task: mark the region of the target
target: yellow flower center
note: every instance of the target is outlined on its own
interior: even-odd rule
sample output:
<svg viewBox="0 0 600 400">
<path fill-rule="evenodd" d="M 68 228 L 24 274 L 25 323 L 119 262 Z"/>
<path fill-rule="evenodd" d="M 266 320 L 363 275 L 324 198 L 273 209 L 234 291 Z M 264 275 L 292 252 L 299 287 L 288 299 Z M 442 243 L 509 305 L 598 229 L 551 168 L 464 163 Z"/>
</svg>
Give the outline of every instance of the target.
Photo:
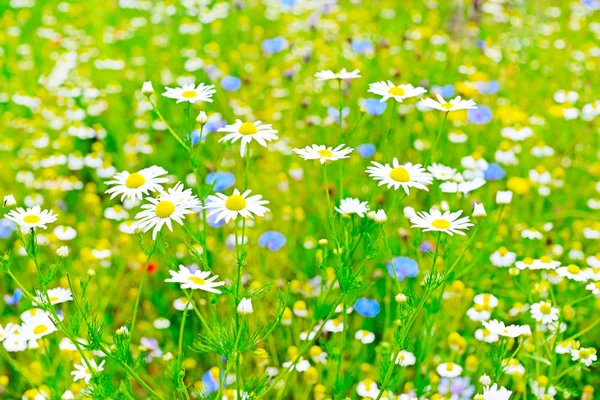
<svg viewBox="0 0 600 400">
<path fill-rule="evenodd" d="M 443 219 L 437 219 L 432 222 L 432 226 L 439 229 L 446 229 L 450 228 L 450 224 L 447 220 Z"/>
<path fill-rule="evenodd" d="M 175 206 L 172 202 L 168 201 L 160 201 L 157 205 L 155 211 L 156 216 L 160 218 L 166 218 L 170 216 L 175 210 Z"/>
<path fill-rule="evenodd" d="M 34 328 L 33 333 L 37 335 L 42 334 L 48 330 L 47 326 L 43 325 L 39 325 Z"/>
<path fill-rule="evenodd" d="M 542 312 L 544 314 L 550 314 L 552 310 L 552 309 L 551 305 L 545 303 L 540 306 L 540 312 Z"/>
<path fill-rule="evenodd" d="M 243 122 L 239 129 L 239 133 L 243 135 L 249 135 L 257 133 L 257 129 L 255 125 L 253 123 L 249 122 Z"/>
<path fill-rule="evenodd" d="M 523 262 L 523 263 L 528 265 L 532 265 L 534 262 L 534 261 L 531 257 L 527 257 L 521 261 Z"/>
<path fill-rule="evenodd" d="M 190 276 L 188 279 L 188 281 L 192 282 L 198 285 L 203 285 L 206 283 L 205 280 L 199 277 L 195 276 Z"/>
<path fill-rule="evenodd" d="M 446 104 L 441 104 L 441 107 L 446 110 L 451 110 L 454 106 L 453 104 L 449 103 L 444 103 Z"/>
<path fill-rule="evenodd" d="M 450 362 L 446 363 L 446 370 L 449 371 L 453 371 L 454 369 L 454 364 Z"/>
<path fill-rule="evenodd" d="M 181 93 L 181 96 L 185 98 L 193 98 L 197 96 L 197 92 L 193 90 L 186 90 Z"/>
<path fill-rule="evenodd" d="M 40 217 L 36 215 L 28 215 L 24 217 L 23 220 L 25 223 L 34 224 L 40 222 Z"/>
<path fill-rule="evenodd" d="M 230 210 L 233 211 L 238 211 L 242 210 L 246 207 L 246 203 L 245 199 L 241 196 L 237 194 L 232 194 L 234 195 L 229 196 L 225 203 L 225 207 Z"/>
<path fill-rule="evenodd" d="M 544 263 L 551 263 L 553 259 L 548 256 L 544 256 L 540 258 L 540 261 Z"/>
<path fill-rule="evenodd" d="M 141 174 L 137 173 L 131 173 L 126 180 L 125 185 L 128 188 L 133 189 L 137 188 L 141 186 L 145 183 L 145 179 Z"/>
<path fill-rule="evenodd" d="M 57 297 L 51 297 L 50 300 L 51 303 L 54 303 L 58 301 L 60 299 Z"/>
<path fill-rule="evenodd" d="M 388 93 L 394 96 L 403 96 L 407 93 L 400 87 L 393 87 L 388 90 Z"/>
<path fill-rule="evenodd" d="M 323 158 L 329 158 L 333 156 L 333 155 L 332 151 L 325 149 L 321 150 L 318 150 L 318 154 Z"/>
<path fill-rule="evenodd" d="M 508 249 L 505 247 L 501 247 L 498 251 L 498 253 L 502 256 L 504 256 L 508 253 Z"/>
<path fill-rule="evenodd" d="M 582 359 L 586 359 L 590 357 L 591 355 L 591 351 L 588 349 L 581 349 L 579 352 L 579 357 Z"/>
<path fill-rule="evenodd" d="M 579 274 L 580 270 L 580 268 L 576 265 L 572 264 L 567 267 L 567 271 L 571 274 Z"/>
<path fill-rule="evenodd" d="M 397 182 L 407 182 L 410 180 L 410 176 L 408 172 L 405 168 L 401 167 L 396 167 L 391 170 L 389 174 L 390 178 Z"/>
</svg>

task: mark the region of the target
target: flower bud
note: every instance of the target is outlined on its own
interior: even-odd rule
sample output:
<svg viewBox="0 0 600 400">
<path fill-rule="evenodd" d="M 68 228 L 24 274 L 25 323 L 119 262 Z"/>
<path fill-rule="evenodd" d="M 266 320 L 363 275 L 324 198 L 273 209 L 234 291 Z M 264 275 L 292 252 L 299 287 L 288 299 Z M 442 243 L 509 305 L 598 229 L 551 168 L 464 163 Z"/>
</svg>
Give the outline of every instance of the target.
<svg viewBox="0 0 600 400">
<path fill-rule="evenodd" d="M 147 81 L 143 83 L 142 88 L 142 94 L 146 95 L 150 95 L 155 93 L 153 86 L 151 81 Z"/>
<path fill-rule="evenodd" d="M 250 314 L 253 312 L 253 308 L 251 299 L 247 298 L 242 298 L 237 308 L 237 312 L 240 314 Z"/>
<path fill-rule="evenodd" d="M 203 125 L 207 122 L 208 118 L 208 117 L 206 113 L 207 112 L 201 111 L 196 118 L 196 122 L 201 125 Z"/>
<path fill-rule="evenodd" d="M 59 257 L 64 258 L 68 256 L 69 254 L 69 250 L 68 246 L 62 246 L 56 250 L 56 253 Z"/>
</svg>

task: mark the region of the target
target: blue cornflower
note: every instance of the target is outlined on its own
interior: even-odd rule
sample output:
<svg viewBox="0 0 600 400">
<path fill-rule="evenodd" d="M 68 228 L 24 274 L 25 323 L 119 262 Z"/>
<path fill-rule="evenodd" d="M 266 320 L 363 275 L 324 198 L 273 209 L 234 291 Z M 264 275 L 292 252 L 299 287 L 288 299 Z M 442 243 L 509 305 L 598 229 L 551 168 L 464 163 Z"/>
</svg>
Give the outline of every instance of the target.
<svg viewBox="0 0 600 400">
<path fill-rule="evenodd" d="M 400 281 L 404 280 L 406 277 L 413 278 L 417 276 L 419 272 L 418 263 L 413 259 L 406 257 L 399 256 L 401 257 L 395 257 L 390 261 L 387 262 L 387 269 L 390 276 L 394 277 L 394 269 L 396 278 Z"/>
<path fill-rule="evenodd" d="M 385 112 L 387 104 L 385 102 L 381 102 L 380 99 L 368 98 L 369 99 L 364 99 L 360 101 L 360 106 L 365 109 L 368 114 L 371 115 L 377 116 L 381 115 Z"/>
<path fill-rule="evenodd" d="M 351 47 L 354 52 L 360 55 L 367 54 L 365 53 L 371 52 L 374 50 L 374 46 L 369 40 L 363 39 L 358 39 L 352 41 Z"/>
<path fill-rule="evenodd" d="M 468 110 L 468 118 L 469 122 L 479 125 L 485 124 L 489 123 L 492 119 L 492 113 L 490 108 L 484 105 L 478 105 L 477 108 Z"/>
<path fill-rule="evenodd" d="M 213 369 L 209 369 L 203 374 L 202 379 L 203 389 L 202 391 L 204 395 L 208 395 L 218 390 L 220 385 L 219 377 L 214 375 Z"/>
<path fill-rule="evenodd" d="M 287 47 L 287 42 L 283 37 L 279 36 L 272 39 L 265 39 L 262 43 L 262 50 L 268 53 L 274 53 L 279 52 L 283 50 Z"/>
<path fill-rule="evenodd" d="M 260 247 L 267 247 L 271 251 L 276 251 L 282 248 L 286 244 L 286 240 L 285 236 L 281 233 L 276 231 L 267 231 L 262 234 L 259 238 L 258 243 Z"/>
<path fill-rule="evenodd" d="M 376 146 L 373 144 L 368 143 L 366 144 L 361 144 L 356 147 L 356 150 L 359 155 L 364 158 L 369 158 L 373 156 L 373 155 L 376 151 Z"/>
<path fill-rule="evenodd" d="M 434 247 L 431 243 L 427 241 L 423 241 L 420 245 L 419 247 L 419 251 L 422 253 L 434 252 Z"/>
<path fill-rule="evenodd" d="M 372 299 L 363 298 L 359 298 L 355 303 L 354 308 L 356 312 L 365 317 L 372 318 L 379 314 L 380 310 L 380 305 L 376 300 Z"/>
<path fill-rule="evenodd" d="M 222 88 L 227 91 L 237 91 L 241 86 L 241 81 L 239 78 L 232 76 L 226 76 L 222 78 L 220 83 Z"/>
<path fill-rule="evenodd" d="M 488 167 L 484 172 L 484 178 L 487 180 L 499 180 L 503 179 L 506 175 L 506 173 L 502 167 L 498 164 L 494 163 L 488 165 Z"/>
<path fill-rule="evenodd" d="M 330 118 L 334 120 L 338 125 L 339 123 L 339 109 L 335 107 L 331 106 L 330 105 L 327 109 L 327 113 Z M 349 115 L 350 110 L 347 106 L 342 109 L 342 119 L 343 119 Z"/>
<path fill-rule="evenodd" d="M 212 172 L 207 175 L 205 182 L 210 185 L 214 184 L 214 191 L 222 191 L 227 189 L 231 187 L 235 184 L 235 177 L 233 173 L 229 172 Z"/>
<path fill-rule="evenodd" d="M 455 91 L 454 87 L 451 83 L 447 85 L 443 86 L 438 86 L 436 85 L 432 86 L 431 91 L 432 93 L 436 93 L 441 95 L 441 96 L 445 98 L 454 96 Z"/>
<path fill-rule="evenodd" d="M 12 233 L 16 229 L 16 225 L 13 221 L 3 218 L 5 219 L 0 219 L 0 239 L 4 239 L 10 237 Z"/>
</svg>

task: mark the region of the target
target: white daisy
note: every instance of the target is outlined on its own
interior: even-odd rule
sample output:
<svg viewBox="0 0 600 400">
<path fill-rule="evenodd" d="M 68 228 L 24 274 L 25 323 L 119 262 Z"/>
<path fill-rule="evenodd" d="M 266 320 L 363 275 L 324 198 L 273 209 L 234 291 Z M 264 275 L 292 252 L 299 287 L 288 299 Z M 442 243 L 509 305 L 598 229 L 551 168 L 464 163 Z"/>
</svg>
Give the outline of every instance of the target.
<svg viewBox="0 0 600 400">
<path fill-rule="evenodd" d="M 588 276 L 579 266 L 572 264 L 564 267 L 560 267 L 556 269 L 557 274 L 562 277 L 565 277 L 572 280 L 579 282 L 585 282 L 588 280 Z"/>
<path fill-rule="evenodd" d="M 421 100 L 419 104 L 422 107 L 440 110 L 441 111 L 448 112 L 469 109 L 475 109 L 477 104 L 472 100 L 462 100 L 460 96 L 458 96 L 448 102 L 445 101 L 443 97 L 436 93 L 437 101 L 433 99 L 429 98 Z"/>
<path fill-rule="evenodd" d="M 25 209 L 20 207 L 15 210 L 11 210 L 6 216 L 7 219 L 11 220 L 21 227 L 22 230 L 27 230 L 35 228 L 41 228 L 46 229 L 46 224 L 55 222 L 57 219 L 57 215 L 51 210 L 41 210 L 40 205 L 35 205 L 34 207 Z"/>
<path fill-rule="evenodd" d="M 542 301 L 531 305 L 530 312 L 532 316 L 535 320 L 544 324 L 548 324 L 558 320 L 559 316 L 559 308 L 553 307 L 551 303 Z"/>
<path fill-rule="evenodd" d="M 182 265 L 179 266 L 179 271 L 170 270 L 169 272 L 172 278 L 165 279 L 165 282 L 169 282 L 180 283 L 180 289 L 198 289 L 219 294 L 222 292 L 214 288 L 225 285 L 225 282 L 215 282 L 219 275 L 210 276 L 212 272 L 208 271 L 203 271 L 197 270 L 193 273 L 186 267 Z"/>
<path fill-rule="evenodd" d="M 385 185 L 389 188 L 393 187 L 397 191 L 401 186 L 407 195 L 409 194 L 409 188 L 414 187 L 423 190 L 428 191 L 427 185 L 431 184 L 433 179 L 432 175 L 426 171 L 420 164 L 413 165 L 412 163 L 400 164 L 397 158 L 394 158 L 391 167 L 389 163 L 384 165 L 374 161 L 371 163 L 375 166 L 369 166 L 366 171 L 375 181 L 380 181 L 378 186 Z"/>
<path fill-rule="evenodd" d="M 66 289 L 61 287 L 56 287 L 58 288 L 48 289 L 47 294 L 51 304 L 54 305 L 62 303 L 73 300 L 72 294 L 70 289 Z M 42 295 L 42 293 L 38 291 L 34 301 L 41 303 L 46 300 L 46 297 Z"/>
<path fill-rule="evenodd" d="M 104 192 L 111 195 L 111 199 L 121 194 L 121 202 L 125 199 L 142 199 L 143 195 L 147 195 L 151 192 L 162 191 L 162 184 L 168 182 L 167 177 L 160 177 L 169 173 L 166 170 L 158 166 L 154 166 L 132 173 L 127 171 L 123 171 L 116 174 L 112 180 L 105 182 L 106 185 L 115 185 Z"/>
<path fill-rule="evenodd" d="M 354 150 L 348 147 L 344 149 L 344 143 L 334 148 L 332 147 L 327 147 L 324 145 L 318 145 L 314 144 L 301 149 L 299 148 L 294 148 L 293 151 L 297 154 L 301 156 L 305 160 L 319 160 L 322 165 L 327 161 L 335 161 L 340 159 L 349 158 L 349 154 Z"/>
<path fill-rule="evenodd" d="M 345 216 L 353 214 L 357 214 L 362 218 L 364 217 L 369 208 L 366 201 L 362 202 L 358 199 L 354 198 L 346 198 L 341 200 L 341 203 L 339 207 L 335 207 L 336 211 Z"/>
<path fill-rule="evenodd" d="M 393 97 L 396 101 L 401 102 L 407 98 L 418 96 L 427 92 L 428 91 L 421 87 L 415 87 L 411 84 L 406 84 L 397 86 L 388 80 L 387 82 L 383 81 L 376 82 L 369 85 L 369 92 L 382 96 L 381 102 L 384 102 Z"/>
<path fill-rule="evenodd" d="M 508 400 L 513 392 L 503 387 L 498 387 L 498 383 L 494 383 L 491 387 L 484 387 L 483 400 Z"/>
<path fill-rule="evenodd" d="M 444 232 L 452 236 L 454 233 L 462 235 L 466 234 L 461 230 L 465 230 L 474 225 L 469 222 L 469 217 L 465 217 L 459 218 L 462 213 L 462 209 L 456 212 L 445 211 L 444 213 L 436 209 L 431 209 L 429 213 L 423 211 L 417 212 L 415 216 L 410 219 L 413 228 L 422 228 L 424 232 L 431 231 L 435 231 Z"/>
<path fill-rule="evenodd" d="M 243 122 L 241 120 L 237 119 L 235 123 L 218 129 L 219 132 L 229 133 L 219 140 L 219 142 L 230 141 L 234 143 L 240 139 L 241 144 L 240 153 L 243 158 L 245 156 L 246 146 L 254 140 L 264 147 L 267 147 L 267 142 L 278 139 L 277 135 L 278 131 L 273 129 L 271 124 L 261 124 L 262 121 L 248 122 L 249 121 Z"/>
<path fill-rule="evenodd" d="M 160 194 L 158 198 L 148 197 L 145 199 L 150 203 L 140 206 L 143 210 L 136 215 L 136 223 L 138 228 L 146 232 L 154 227 L 152 237 L 154 241 L 158 233 L 165 223 L 171 232 L 172 230 L 172 220 L 182 225 L 186 214 L 191 214 L 198 210 L 202 205 L 195 195 L 192 195 L 192 189 L 183 189 L 183 185 L 179 182 L 175 187 L 167 189 L 167 191 Z"/>
<path fill-rule="evenodd" d="M 375 334 L 369 331 L 365 330 L 358 330 L 355 334 L 355 339 L 360 341 L 364 344 L 368 344 L 372 343 L 375 339 Z"/>
<path fill-rule="evenodd" d="M 529 325 L 512 325 L 506 326 L 503 321 L 496 320 L 492 320 L 483 322 L 484 327 L 490 332 L 497 335 L 501 336 L 514 338 L 523 335 L 531 335 L 531 329 Z"/>
<path fill-rule="evenodd" d="M 572 350 L 571 355 L 573 362 L 578 360 L 584 364 L 589 367 L 593 362 L 597 360 L 597 352 L 595 348 L 591 347 L 587 348 L 581 348 L 576 350 Z"/>
<path fill-rule="evenodd" d="M 395 359 L 395 364 L 402 366 L 402 367 L 406 367 L 414 365 L 416 362 L 416 358 L 413 353 L 405 350 L 401 350 L 397 355 Z"/>
<path fill-rule="evenodd" d="M 87 385 L 89 383 L 93 373 L 95 373 L 103 371 L 103 366 L 106 361 L 102 361 L 99 365 L 92 359 L 89 360 L 89 362 L 93 370 L 94 371 L 90 371 L 83 357 L 81 360 L 81 364 L 74 364 L 75 370 L 70 373 L 73 375 L 73 380 L 76 381 L 83 379 Z"/>
<path fill-rule="evenodd" d="M 319 80 L 324 80 L 343 79 L 341 80 L 360 78 L 360 72 L 357 68 L 349 73 L 344 67 L 340 72 L 336 73 L 330 70 L 323 70 L 314 74 L 315 77 Z"/>
<path fill-rule="evenodd" d="M 437 180 L 445 181 L 455 179 L 457 175 L 457 170 L 455 169 L 441 164 L 433 163 L 432 165 L 427 167 L 427 169 L 433 176 Z"/>
<path fill-rule="evenodd" d="M 31 309 L 37 311 L 29 314 L 25 313 L 20 316 L 24 320 L 23 330 L 28 339 L 36 340 L 52 333 L 58 330 L 53 322 L 52 322 L 48 313 L 44 311 L 36 309 Z"/>
<path fill-rule="evenodd" d="M 436 369 L 437 372 L 441 377 L 452 378 L 459 376 L 462 372 L 463 370 L 461 366 L 452 362 L 448 362 L 440 364 L 439 364 L 437 368 Z"/>
<path fill-rule="evenodd" d="M 208 196 L 204 207 L 209 210 L 207 217 L 217 214 L 215 222 L 225 219 L 226 223 L 233 219 L 235 219 L 240 215 L 244 218 L 254 218 L 253 214 L 261 217 L 270 210 L 263 206 L 270 203 L 266 200 L 262 200 L 262 195 L 256 195 L 248 197 L 252 190 L 247 190 L 241 194 L 238 189 L 234 189 L 234 191 L 230 196 L 220 193 Z"/>
<path fill-rule="evenodd" d="M 593 282 L 589 283 L 585 286 L 586 290 L 591 291 L 594 296 L 600 297 L 600 281 L 596 281 L 598 282 Z"/>
<path fill-rule="evenodd" d="M 516 260 L 516 253 L 509 251 L 506 247 L 502 247 L 496 251 L 490 256 L 490 260 L 493 265 L 497 267 L 510 267 L 514 265 Z"/>
<path fill-rule="evenodd" d="M 197 86 L 190 84 L 175 88 L 165 87 L 166 91 L 162 95 L 168 98 L 176 99 L 177 103 L 184 102 L 195 103 L 199 101 L 212 102 L 212 96 L 216 91 L 213 85 L 206 85 L 201 83 Z"/>
</svg>

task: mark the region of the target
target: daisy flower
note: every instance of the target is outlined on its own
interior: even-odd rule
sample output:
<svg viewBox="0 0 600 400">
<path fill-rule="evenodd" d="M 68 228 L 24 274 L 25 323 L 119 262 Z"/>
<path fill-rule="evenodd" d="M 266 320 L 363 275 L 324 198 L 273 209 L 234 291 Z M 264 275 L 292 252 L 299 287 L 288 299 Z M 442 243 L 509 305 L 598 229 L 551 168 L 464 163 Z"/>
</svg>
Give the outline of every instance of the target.
<svg viewBox="0 0 600 400">
<path fill-rule="evenodd" d="M 433 99 L 429 98 L 421 100 L 419 104 L 422 107 L 440 110 L 441 111 L 447 112 L 477 108 L 476 103 L 472 100 L 462 100 L 460 96 L 458 96 L 448 102 L 445 101 L 443 97 L 436 93 L 437 101 Z"/>
<path fill-rule="evenodd" d="M 234 191 L 230 196 L 220 193 L 208 196 L 204 206 L 208 211 L 207 219 L 216 214 L 215 224 L 224 219 L 226 223 L 237 218 L 239 214 L 244 218 L 254 218 L 254 215 L 262 216 L 270 210 L 263 206 L 270 203 L 266 200 L 262 200 L 262 195 L 256 195 L 248 197 L 252 190 L 247 190 L 241 194 L 238 189 L 234 189 Z"/>
<path fill-rule="evenodd" d="M 401 102 L 405 99 L 418 96 L 427 92 L 428 91 L 421 87 L 415 87 L 411 84 L 407 84 L 395 86 L 389 79 L 387 82 L 383 81 L 376 82 L 369 85 L 369 92 L 382 96 L 381 102 L 385 102 L 389 99 L 393 97 L 396 101 Z"/>
<path fill-rule="evenodd" d="M 555 270 L 559 276 L 569 278 L 567 279 L 573 280 L 579 282 L 586 282 L 588 279 L 588 274 L 584 273 L 579 266 L 572 264 L 568 265 L 570 266 L 560 267 Z"/>
<path fill-rule="evenodd" d="M 74 364 L 75 370 L 70 373 L 73 375 L 73 380 L 76 381 L 83 379 L 87 385 L 89 383 L 93 373 L 95 373 L 103 371 L 103 366 L 106 361 L 102 361 L 99 365 L 92 359 L 89 360 L 89 362 L 93 370 L 94 371 L 90 371 L 83 357 L 81 360 L 81 364 Z"/>
<path fill-rule="evenodd" d="M 143 210 L 135 216 L 137 228 L 146 232 L 152 228 L 154 228 L 152 235 L 154 241 L 158 233 L 162 228 L 165 223 L 171 232 L 172 230 L 172 220 L 183 226 L 183 220 L 186 214 L 194 213 L 202 205 L 195 195 L 192 195 L 192 189 L 183 189 L 183 184 L 179 182 L 175 186 L 160 194 L 158 198 L 148 197 L 145 199 L 150 203 L 140 206 Z"/>
<path fill-rule="evenodd" d="M 433 177 L 437 180 L 445 181 L 453 179 L 457 177 L 457 171 L 456 169 L 440 164 L 434 163 L 426 169 L 433 175 Z"/>
<path fill-rule="evenodd" d="M 336 211 L 345 216 L 353 214 L 356 214 L 362 218 L 364 217 L 369 208 L 366 201 L 362 202 L 358 199 L 354 198 L 346 198 L 341 200 L 341 203 L 339 207 L 335 207 Z"/>
<path fill-rule="evenodd" d="M 498 387 L 498 383 L 494 383 L 491 387 L 484 387 L 483 400 L 508 400 L 513 392 L 503 387 Z"/>
<path fill-rule="evenodd" d="M 465 217 L 459 218 L 462 213 L 462 209 L 456 212 L 445 211 L 444 213 L 436 209 L 431 209 L 429 213 L 423 211 L 417 212 L 415 216 L 410 219 L 413 228 L 420 228 L 424 229 L 424 232 L 431 231 L 435 231 L 444 232 L 452 236 L 454 233 L 462 235 L 466 234 L 461 230 L 465 230 L 474 225 L 469 222 L 469 217 Z"/>
<path fill-rule="evenodd" d="M 463 370 L 461 366 L 452 362 L 447 362 L 439 365 L 436 369 L 437 372 L 441 377 L 452 378 L 459 376 L 462 372 Z"/>
<path fill-rule="evenodd" d="M 374 161 L 371 163 L 375 166 L 368 167 L 366 171 L 375 181 L 380 181 L 378 186 L 385 185 L 389 188 L 393 187 L 397 191 L 401 186 L 407 195 L 409 194 L 409 188 L 414 187 L 423 190 L 428 191 L 427 185 L 431 184 L 433 179 L 432 175 L 426 171 L 420 164 L 413 165 L 412 163 L 400 164 L 397 158 L 394 158 L 391 167 L 389 163 L 384 165 Z"/>
<path fill-rule="evenodd" d="M 595 348 L 590 347 L 588 348 L 582 348 L 574 350 L 573 349 L 571 353 L 572 361 L 576 361 L 578 360 L 584 364 L 588 367 L 597 360 L 597 352 Z"/>
<path fill-rule="evenodd" d="M 531 328 L 527 325 L 512 325 L 506 326 L 503 321 L 495 320 L 483 322 L 484 327 L 491 333 L 501 336 L 514 338 L 523 335 L 531 335 Z"/>
<path fill-rule="evenodd" d="M 551 303 L 543 301 L 540 302 L 532 305 L 530 311 L 531 315 L 535 320 L 544 324 L 548 324 L 558 320 L 559 308 L 553 307 Z"/>
<path fill-rule="evenodd" d="M 212 102 L 212 96 L 216 91 L 213 85 L 206 85 L 201 83 L 197 86 L 190 84 L 175 88 L 165 87 L 166 91 L 162 95 L 167 98 L 176 99 L 177 103 L 184 102 L 195 103 L 199 101 Z"/>
<path fill-rule="evenodd" d="M 590 291 L 594 295 L 598 297 L 600 297 L 600 281 L 596 282 L 593 282 L 589 283 L 585 286 L 586 290 Z"/>
<path fill-rule="evenodd" d="M 73 300 L 72 294 L 70 289 L 66 289 L 61 287 L 56 287 L 58 288 L 51 289 L 47 292 L 50 303 L 54 305 L 62 303 Z M 41 303 L 45 300 L 45 296 L 43 296 L 41 292 L 38 291 L 35 298 L 36 302 Z"/>
<path fill-rule="evenodd" d="M 358 330 L 355 334 L 355 339 L 360 341 L 364 344 L 368 344 L 372 343 L 375 339 L 375 335 L 371 332 L 366 330 Z"/>
<path fill-rule="evenodd" d="M 278 139 L 277 135 L 278 131 L 273 129 L 271 124 L 261 124 L 262 121 L 248 122 L 249 121 L 243 122 L 241 120 L 237 119 L 235 123 L 218 129 L 218 132 L 228 133 L 218 142 L 230 141 L 234 143 L 239 140 L 241 141 L 240 153 L 243 158 L 245 156 L 246 146 L 254 140 L 264 147 L 267 147 L 267 142 Z"/>
<path fill-rule="evenodd" d="M 198 289 L 213 293 L 221 294 L 220 290 L 216 289 L 217 287 L 225 285 L 225 282 L 214 282 L 218 277 L 218 275 L 211 276 L 211 271 L 203 271 L 197 270 L 193 273 L 186 267 L 182 265 L 179 266 L 179 271 L 170 270 L 169 272 L 172 278 L 165 279 L 165 282 L 170 282 L 179 283 L 181 289 L 191 289 L 193 290 Z"/>
<path fill-rule="evenodd" d="M 24 321 L 23 330 L 28 339 L 36 340 L 52 333 L 58 330 L 50 318 L 49 313 L 36 309 L 31 309 L 36 311 L 22 316 L 21 317 Z"/>
<path fill-rule="evenodd" d="M 340 72 L 336 73 L 330 70 L 324 70 L 317 72 L 314 76 L 319 80 L 324 80 L 343 79 L 341 80 L 349 79 L 353 79 L 360 78 L 360 72 L 357 68 L 349 73 L 344 67 Z"/>
<path fill-rule="evenodd" d="M 493 265 L 497 267 L 510 267 L 515 264 L 517 254 L 509 251 L 506 247 L 502 247 L 496 251 L 490 256 L 490 260 Z"/>
<path fill-rule="evenodd" d="M 141 200 L 143 195 L 148 195 L 148 193 L 162 190 L 162 184 L 168 182 L 168 178 L 162 176 L 168 173 L 166 170 L 158 166 L 154 166 L 132 173 L 127 171 L 123 171 L 116 174 L 112 180 L 104 182 L 107 185 L 115 185 L 104 192 L 111 195 L 111 199 L 121 194 L 121 202 L 125 199 L 137 199 Z"/>
<path fill-rule="evenodd" d="M 334 148 L 332 147 L 327 147 L 324 145 L 318 145 L 314 144 L 301 149 L 297 148 L 294 148 L 293 151 L 300 156 L 305 160 L 319 160 L 322 165 L 327 161 L 335 161 L 340 159 L 349 158 L 349 154 L 354 150 L 348 147 L 344 149 L 344 143 Z"/>
<path fill-rule="evenodd" d="M 41 228 L 46 229 L 46 224 L 55 222 L 57 219 L 57 215 L 51 210 L 41 210 L 40 205 L 35 205 L 35 207 L 24 209 L 20 207 L 15 210 L 11 210 L 6 216 L 6 218 L 14 222 L 21 227 L 22 230 L 27 230 L 37 228 Z"/>
<path fill-rule="evenodd" d="M 414 365 L 416 362 L 416 358 L 414 354 L 410 352 L 405 350 L 401 350 L 397 355 L 395 358 L 395 364 L 402 366 L 402 367 L 406 367 Z"/>
</svg>

